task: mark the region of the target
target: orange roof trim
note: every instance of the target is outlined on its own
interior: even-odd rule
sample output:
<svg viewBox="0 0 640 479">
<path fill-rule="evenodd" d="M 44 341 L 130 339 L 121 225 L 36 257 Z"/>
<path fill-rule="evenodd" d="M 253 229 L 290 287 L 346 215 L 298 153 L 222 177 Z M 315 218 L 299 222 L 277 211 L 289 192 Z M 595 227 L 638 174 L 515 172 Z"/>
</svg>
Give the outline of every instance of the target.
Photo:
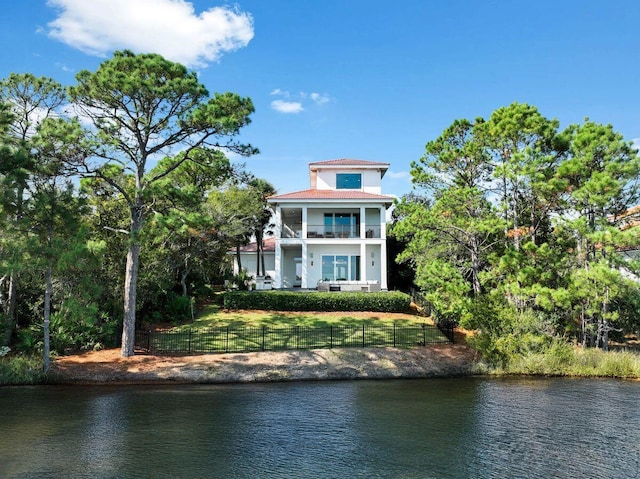
<svg viewBox="0 0 640 479">
<path fill-rule="evenodd" d="M 395 198 L 391 196 L 374 194 L 360 191 L 338 190 L 307 189 L 300 191 L 278 195 L 271 196 L 267 198 L 269 201 L 282 200 L 311 200 L 315 199 L 320 200 L 378 200 L 386 202 L 393 202 Z"/>
</svg>

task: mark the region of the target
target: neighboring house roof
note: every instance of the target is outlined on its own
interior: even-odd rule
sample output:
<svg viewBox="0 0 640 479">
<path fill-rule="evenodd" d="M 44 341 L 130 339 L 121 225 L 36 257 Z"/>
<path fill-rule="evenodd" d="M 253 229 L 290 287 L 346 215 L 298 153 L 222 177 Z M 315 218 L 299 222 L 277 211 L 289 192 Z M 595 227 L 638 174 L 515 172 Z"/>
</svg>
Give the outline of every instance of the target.
<svg viewBox="0 0 640 479">
<path fill-rule="evenodd" d="M 618 219 L 622 220 L 622 223 L 620 227 L 621 230 L 624 230 L 640 226 L 640 205 L 632 207 L 625 212 L 619 215 Z"/>
<path fill-rule="evenodd" d="M 373 200 L 382 201 L 386 203 L 392 203 L 395 198 L 391 196 L 370 193 L 359 191 L 345 190 L 308 189 L 300 191 L 278 195 L 274 195 L 267 198 L 268 202 L 276 202 L 284 200 L 355 200 L 359 201 L 366 200 Z"/>
<path fill-rule="evenodd" d="M 263 240 L 263 251 L 266 253 L 275 252 L 275 247 L 276 237 L 271 237 Z M 256 253 L 257 249 L 257 242 L 254 241 L 240 248 L 240 253 Z M 228 250 L 229 253 L 235 253 L 237 249 L 233 248 Z"/>
</svg>

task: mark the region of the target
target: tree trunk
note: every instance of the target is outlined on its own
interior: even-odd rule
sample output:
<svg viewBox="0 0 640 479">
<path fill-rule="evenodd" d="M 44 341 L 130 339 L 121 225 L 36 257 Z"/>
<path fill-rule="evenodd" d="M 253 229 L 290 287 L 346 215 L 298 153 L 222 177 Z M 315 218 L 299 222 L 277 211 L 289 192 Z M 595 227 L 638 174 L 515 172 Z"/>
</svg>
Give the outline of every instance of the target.
<svg viewBox="0 0 640 479">
<path fill-rule="evenodd" d="M 478 245 L 477 238 L 473 238 L 471 254 L 472 264 L 472 280 L 474 296 L 479 297 L 481 290 L 481 286 L 479 278 L 480 264 L 479 260 Z"/>
<path fill-rule="evenodd" d="M 0 278 L 0 312 L 3 323 L 2 328 L 3 326 L 4 333 L 2 336 L 2 343 L 0 343 L 0 346 L 8 346 L 10 342 L 10 328 L 10 322 L 7 313 L 8 304 L 4 292 L 5 284 L 8 280 L 8 276 L 6 274 Z"/>
<path fill-rule="evenodd" d="M 582 340 L 582 346 L 584 349 L 587 345 L 587 325 L 586 321 L 584 304 L 582 304 L 581 313 L 581 318 Z"/>
<path fill-rule="evenodd" d="M 240 246 L 238 243 L 236 246 L 236 260 L 238 268 L 238 274 L 241 272 L 242 268 L 241 261 Z"/>
<path fill-rule="evenodd" d="M 256 231 L 256 251 L 257 255 L 256 268 L 256 276 L 260 276 L 261 266 L 261 255 L 262 239 L 262 235 L 260 231 Z"/>
<path fill-rule="evenodd" d="M 609 350 L 609 336 L 610 324 L 608 320 L 603 320 L 603 322 L 602 329 L 603 327 L 601 344 L 602 350 L 607 351 Z"/>
<path fill-rule="evenodd" d="M 513 196 L 512 194 L 513 210 L 513 222 L 514 242 L 514 246 L 517 252 L 520 250 L 520 240 L 519 221 L 517 209 L 517 187 L 518 186 L 514 185 Z"/>
<path fill-rule="evenodd" d="M 138 236 L 142 226 L 142 205 L 132 209 L 131 230 L 127 258 L 125 275 L 124 298 L 124 309 L 122 339 L 121 352 L 121 357 L 129 357 L 134 355 L 135 341 L 136 305 L 137 280 L 139 265 L 140 245 Z"/>
<path fill-rule="evenodd" d="M 122 338 L 121 357 L 128 357 L 134 355 L 135 337 L 136 304 L 137 280 L 139 261 L 140 246 L 136 241 L 132 241 L 128 250 L 125 276 L 124 309 Z"/>
<path fill-rule="evenodd" d="M 48 373 L 50 369 L 50 319 L 51 309 L 52 287 L 52 267 L 49 265 L 46 272 L 46 282 L 44 302 L 44 340 L 43 363 L 43 372 Z"/>
<path fill-rule="evenodd" d="M 7 300 L 7 304 L 5 314 L 5 331 L 4 338 L 7 346 L 11 343 L 13 331 L 16 323 L 15 313 L 17 298 L 17 273 L 13 270 L 10 274 L 8 287 Z"/>
<path fill-rule="evenodd" d="M 180 280 L 182 291 L 182 297 L 186 297 L 188 292 L 187 289 L 187 284 L 186 280 L 189 274 L 189 271 L 190 270 L 186 269 L 182 271 Z"/>
</svg>

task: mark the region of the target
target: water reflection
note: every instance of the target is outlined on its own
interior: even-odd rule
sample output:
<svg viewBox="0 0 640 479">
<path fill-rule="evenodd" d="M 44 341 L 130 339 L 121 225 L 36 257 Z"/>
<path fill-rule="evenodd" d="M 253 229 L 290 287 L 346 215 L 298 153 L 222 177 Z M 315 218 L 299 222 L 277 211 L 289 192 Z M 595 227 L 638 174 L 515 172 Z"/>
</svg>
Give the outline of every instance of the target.
<svg viewBox="0 0 640 479">
<path fill-rule="evenodd" d="M 278 478 L 399 477 L 408 478 L 541 477 L 639 477 L 640 439 L 640 416 L 637 405 L 640 384 L 631 382 L 587 380 L 494 380 L 465 378 L 395 381 L 369 381 L 208 386 L 145 387 L 29 387 L 0 389 L 0 478 L 106 478 L 119 477 Z"/>
</svg>

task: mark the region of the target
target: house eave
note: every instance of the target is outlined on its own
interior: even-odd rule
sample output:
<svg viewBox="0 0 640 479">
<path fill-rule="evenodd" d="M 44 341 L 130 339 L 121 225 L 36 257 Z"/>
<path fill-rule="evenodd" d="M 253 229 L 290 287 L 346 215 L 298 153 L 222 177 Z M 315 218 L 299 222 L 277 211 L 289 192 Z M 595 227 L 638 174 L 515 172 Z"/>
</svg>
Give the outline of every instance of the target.
<svg viewBox="0 0 640 479">
<path fill-rule="evenodd" d="M 276 206 L 280 204 L 297 204 L 309 206 L 312 205 L 330 205 L 347 204 L 354 205 L 367 204 L 384 205 L 388 209 L 394 202 L 396 198 L 390 197 L 387 199 L 379 198 L 355 199 L 322 199 L 318 198 L 308 199 L 295 198 L 273 199 L 267 199 L 267 202 Z"/>
</svg>

